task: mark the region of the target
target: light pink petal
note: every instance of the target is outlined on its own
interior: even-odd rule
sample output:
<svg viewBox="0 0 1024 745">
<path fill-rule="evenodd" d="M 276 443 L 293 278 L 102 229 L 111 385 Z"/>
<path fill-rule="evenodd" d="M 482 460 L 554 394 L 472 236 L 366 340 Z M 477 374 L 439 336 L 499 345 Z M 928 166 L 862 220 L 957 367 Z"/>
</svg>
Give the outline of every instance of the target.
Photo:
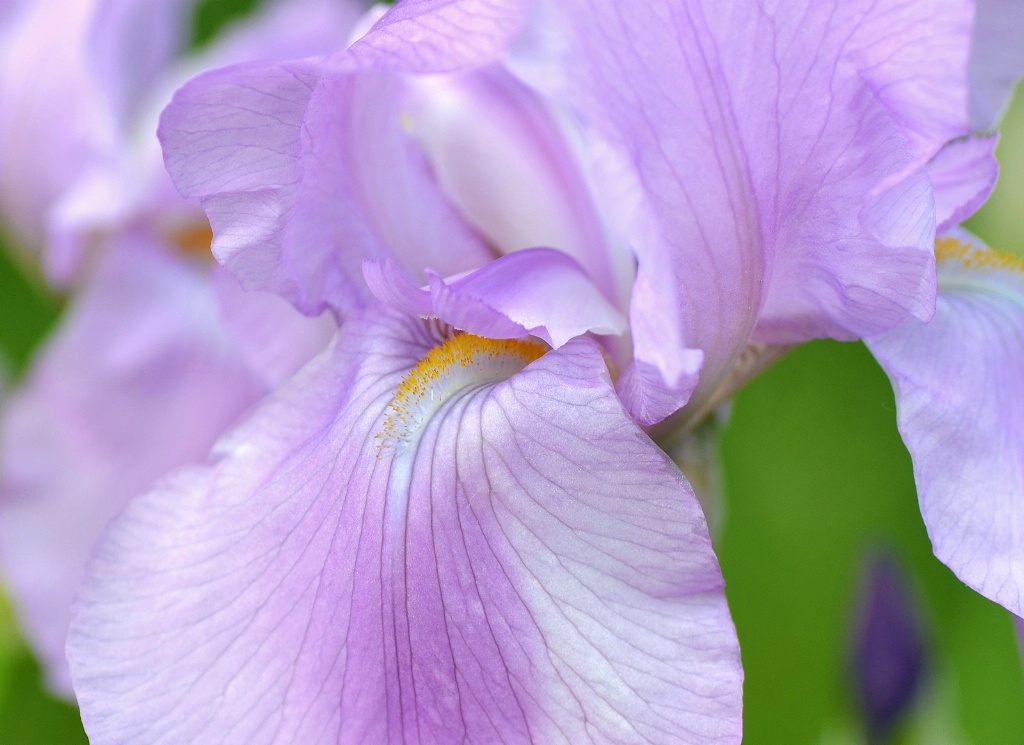
<svg viewBox="0 0 1024 745">
<path fill-rule="evenodd" d="M 126 224 L 143 220 L 171 230 L 197 220 L 198 204 L 184 204 L 168 180 L 155 134 L 157 114 L 183 79 L 207 65 L 251 59 L 303 56 L 335 48 L 354 20 L 356 0 L 331 4 L 326 0 L 289 0 L 277 3 L 234 27 L 199 55 L 175 58 L 184 44 L 195 3 L 190 0 L 74 0 L 47 0 L 26 5 L 6 32 L 0 54 L 0 207 L 19 240 L 35 251 L 43 248 L 48 278 L 62 286 L 78 281 L 90 259 L 96 233 L 120 229 Z"/>
<path fill-rule="evenodd" d="M 456 282 L 447 285 L 437 277 L 431 277 L 431 291 L 440 314 L 444 317 L 444 308 L 453 308 L 464 297 L 493 307 L 554 347 L 561 346 L 571 339 L 586 333 L 601 335 L 619 335 L 626 331 L 626 319 L 611 305 L 571 258 L 551 249 L 528 249 L 502 260 L 498 260 Z"/>
<path fill-rule="evenodd" d="M 427 317 L 433 314 L 432 302 L 429 287 L 418 287 L 393 260 L 386 259 L 379 261 L 366 261 L 363 266 L 364 278 L 370 290 L 377 299 L 389 307 L 407 314 Z"/>
<path fill-rule="evenodd" d="M 915 156 L 923 163 L 950 139 L 970 133 L 968 115 L 969 81 L 966 71 L 972 48 L 972 25 L 974 18 L 972 4 L 961 0 L 934 0 L 925 7 L 917 3 L 907 4 L 899 0 L 863 1 L 854 3 L 828 3 L 822 11 L 836 14 L 839 25 L 850 29 L 839 65 L 853 64 L 868 87 L 860 93 L 876 99 L 891 113 L 895 123 L 910 138 Z M 809 35 L 805 39 L 808 48 L 813 49 L 818 40 Z M 801 8 L 796 2 L 790 7 Z"/>
<path fill-rule="evenodd" d="M 113 149 L 108 157 L 98 159 L 82 170 L 78 177 L 64 189 L 48 211 L 46 230 L 47 269 L 51 280 L 59 286 L 71 286 L 83 280 L 89 263 L 95 259 L 98 243 L 97 236 L 122 229 L 148 207 L 147 193 L 151 191 L 151 184 L 166 181 L 166 176 L 133 157 L 134 153 L 126 147 Z M 186 203 L 178 193 L 165 194 L 160 207 L 161 216 L 168 227 L 176 225 L 201 225 L 204 220 L 198 205 Z"/>
<path fill-rule="evenodd" d="M 522 250 L 496 260 L 458 280 L 446 282 L 434 274 L 431 278 L 431 292 L 439 318 L 477 334 L 471 326 L 461 326 L 449 318 L 446 311 L 455 312 L 463 300 L 476 301 L 491 307 L 555 347 L 562 346 L 570 339 L 588 332 L 599 335 L 617 335 L 626 332 L 626 319 L 606 299 L 576 261 L 564 253 L 552 249 L 536 248 Z M 471 323 L 471 316 L 466 316 L 465 323 Z"/>
<path fill-rule="evenodd" d="M 0 40 L 2 40 L 10 29 L 11 19 L 15 17 L 16 13 L 21 11 L 25 5 L 30 1 L 28 0 L 0 0 Z"/>
<path fill-rule="evenodd" d="M 683 350 L 682 354 L 675 355 L 675 361 L 686 364 L 676 379 L 667 382 L 661 369 L 639 359 L 632 360 L 616 382 L 616 391 L 634 420 L 645 426 L 657 424 L 684 406 L 698 383 L 703 357 L 701 350 Z"/>
<path fill-rule="evenodd" d="M 187 469 L 130 507 L 101 546 L 78 601 L 69 650 L 85 724 L 94 745 L 119 742 L 374 743 L 382 742 L 695 743 L 739 742 L 740 673 L 735 637 L 703 518 L 680 472 L 627 417 L 612 390 L 597 346 L 578 339 L 512 374 L 527 361 L 469 364 L 467 376 L 426 383 L 420 407 L 405 409 L 392 396 L 409 370 L 440 338 L 423 322 L 397 319 L 379 306 L 344 329 L 333 354 L 316 360 L 218 446 L 219 459 L 204 469 Z M 480 342 L 484 351 L 512 342 Z"/>
<path fill-rule="evenodd" d="M 530 332 L 526 327 L 514 321 L 510 317 L 478 298 L 455 293 L 439 278 L 433 275 L 427 288 L 418 288 L 393 261 L 387 260 L 380 262 L 366 262 L 364 269 L 365 278 L 371 290 L 380 301 L 394 309 L 423 318 L 439 318 L 455 328 L 490 338 L 514 339 L 528 336 Z"/>
<path fill-rule="evenodd" d="M 161 135 L 170 172 L 183 194 L 201 197 L 215 231 L 214 255 L 248 286 L 282 293 L 306 313 L 316 313 L 328 306 L 343 314 L 369 298 L 362 280 L 361 261 L 394 256 L 412 275 L 424 280 L 423 267 L 430 266 L 447 275 L 485 264 L 494 254 L 452 208 L 438 189 L 428 164 L 403 128 L 404 81 L 382 71 L 423 72 L 476 65 L 498 57 L 526 13 L 516 2 L 408 2 L 392 8 L 350 50 L 330 58 L 272 66 L 250 66 L 217 71 L 195 79 L 177 94 L 162 118 Z M 463 24 L 456 45 L 449 39 L 454 23 Z M 409 44 L 402 34 L 416 38 L 416 45 Z"/>
<path fill-rule="evenodd" d="M 49 248 L 56 275 L 74 277 L 97 232 L 117 230 L 132 222 L 145 221 L 162 229 L 169 236 L 206 220 L 196 200 L 183 200 L 167 174 L 156 133 L 159 114 L 183 82 L 202 69 L 253 60 L 287 59 L 324 53 L 335 48 L 356 20 L 356 1 L 292 0 L 272 3 L 244 20 L 230 25 L 199 53 L 188 54 L 145 74 L 123 60 L 135 58 L 139 46 L 169 46 L 178 30 L 172 22 L 176 14 L 186 16 L 194 4 L 183 0 L 163 0 L 153 5 L 133 0 L 106 0 L 93 20 L 90 39 L 92 50 L 104 75 L 100 76 L 132 116 L 122 116 L 119 144 L 108 156 L 92 164 L 59 199 L 49 221 Z"/>
<path fill-rule="evenodd" d="M 1024 267 L 1019 259 L 992 252 L 965 234 L 939 239 L 939 296 L 935 316 L 930 322 L 908 321 L 888 333 L 869 339 L 867 343 L 893 382 L 900 432 L 912 456 L 921 509 L 936 555 L 965 583 L 1019 615 L 1024 611 L 1024 417 Z"/>
</svg>

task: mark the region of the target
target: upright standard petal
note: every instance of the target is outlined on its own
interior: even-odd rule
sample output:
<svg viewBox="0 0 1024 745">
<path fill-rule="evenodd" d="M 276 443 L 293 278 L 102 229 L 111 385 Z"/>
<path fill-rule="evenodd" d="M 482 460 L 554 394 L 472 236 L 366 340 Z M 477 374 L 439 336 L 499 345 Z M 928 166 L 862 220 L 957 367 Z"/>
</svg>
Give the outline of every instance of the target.
<svg viewBox="0 0 1024 745">
<path fill-rule="evenodd" d="M 408 743 L 710 743 L 739 741 L 740 673 L 737 644 L 703 517 L 680 472 L 624 414 L 594 343 L 579 339 L 548 353 L 532 342 L 442 336 L 436 327 L 378 307 L 349 321 L 337 345 L 266 402 L 216 449 L 220 457 L 207 468 L 185 470 L 126 510 L 100 546 L 77 603 L 68 651 L 87 729 L 95 745 L 123 742 Z"/>
<path fill-rule="evenodd" d="M 425 265 L 447 275 L 477 267 L 495 255 L 467 226 L 438 192 L 426 162 L 400 127 L 400 80 L 380 75 L 355 75 L 338 70 L 338 59 L 323 58 L 276 65 L 250 65 L 217 70 L 197 77 L 179 91 L 161 118 L 160 132 L 169 171 L 183 194 L 200 198 L 214 228 L 214 253 L 247 287 L 280 292 L 304 312 L 317 313 L 329 306 L 344 314 L 369 299 L 362 279 L 362 260 L 405 255 L 405 246 L 419 246 L 419 255 L 405 268 L 420 279 Z"/>
<path fill-rule="evenodd" d="M 182 192 L 201 197 L 215 228 L 214 254 L 247 285 L 281 292 L 307 312 L 328 305 L 344 313 L 367 298 L 361 270 L 363 259 L 393 258 L 419 283 L 429 267 L 443 277 L 478 268 L 502 254 L 537 246 L 549 246 L 575 257 L 612 304 L 625 308 L 633 275 L 633 261 L 623 245 L 609 242 L 565 125 L 540 97 L 496 63 L 525 14 L 524 3 L 420 3 L 396 5 L 347 50 L 332 57 L 278 66 L 222 70 L 191 81 L 163 115 L 161 130 L 170 171 Z"/>
<path fill-rule="evenodd" d="M 501 57 L 522 27 L 528 15 L 530 0 L 407 0 L 392 8 L 379 19 L 364 37 L 353 43 L 352 66 L 402 72 L 440 73 L 484 65 Z"/>
<path fill-rule="evenodd" d="M 426 159 L 403 127 L 403 102 L 408 93 L 400 73 L 429 73 L 488 63 L 501 54 L 525 13 L 518 1 L 476 0 L 460 3 L 425 1 L 403 3 L 388 10 L 363 38 L 335 56 L 282 64 L 228 68 L 201 75 L 179 91 L 161 118 L 160 132 L 169 171 L 182 194 L 200 197 L 215 231 L 214 253 L 246 286 L 279 292 L 309 314 L 330 307 L 342 315 L 371 299 L 362 280 L 362 260 L 394 257 L 418 280 L 428 265 L 444 276 L 479 267 L 496 255 L 456 212 L 439 190 Z M 452 29 L 463 31 L 455 44 Z"/>
<path fill-rule="evenodd" d="M 910 4 L 896 2 L 733 4 L 698 1 L 623 3 L 580 0 L 542 4 L 546 11 L 525 37 L 549 48 L 547 55 L 526 43 L 514 49 L 514 68 L 530 83 L 572 107 L 587 126 L 615 150 L 636 184 L 639 206 L 624 228 L 639 256 L 639 284 L 651 290 L 632 294 L 631 320 L 638 360 L 665 370 L 664 348 L 704 350 L 699 398 L 718 387 L 755 329 L 762 342 L 788 343 L 825 335 L 849 338 L 891 327 L 909 315 L 926 319 L 933 307 L 932 201 L 928 180 L 917 172 L 945 141 L 967 132 L 965 72 L 970 18 L 964 3 Z"/>
<path fill-rule="evenodd" d="M 585 149 L 572 127 L 552 111 L 542 97 L 519 81 L 500 65 L 493 65 L 455 75 L 425 75 L 409 79 L 410 94 L 402 110 L 411 136 L 421 145 L 443 191 L 469 223 L 497 250 L 504 254 L 534 246 L 552 247 L 576 259 L 609 300 L 625 310 L 634 276 L 634 260 L 620 240 L 608 236 L 582 162 Z"/>
<path fill-rule="evenodd" d="M 962 581 L 1019 615 L 1024 614 L 1024 421 L 1024 265 L 1018 258 L 990 250 L 965 233 L 939 239 L 937 249 L 940 293 L 935 317 L 929 322 L 909 321 L 887 333 L 866 341 L 892 382 L 896 397 L 899 430 L 912 456 L 921 509 L 936 554 Z"/>
<path fill-rule="evenodd" d="M 1024 72 L 1024 46 L 1020 43 L 1024 30 L 1024 4 L 1016 0 L 977 0 L 975 4 L 975 18 L 969 67 L 970 81 L 970 112 L 972 128 L 983 131 L 993 128 L 1002 115 L 1015 86 Z"/>
</svg>

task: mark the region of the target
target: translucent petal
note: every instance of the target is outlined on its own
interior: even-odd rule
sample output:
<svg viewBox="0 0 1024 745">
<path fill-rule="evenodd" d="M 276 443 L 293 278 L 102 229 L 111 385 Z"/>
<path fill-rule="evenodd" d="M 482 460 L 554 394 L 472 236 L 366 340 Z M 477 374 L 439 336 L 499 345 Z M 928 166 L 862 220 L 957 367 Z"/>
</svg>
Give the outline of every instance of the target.
<svg viewBox="0 0 1024 745">
<path fill-rule="evenodd" d="M 891 379 L 896 396 L 899 429 L 912 457 L 922 513 L 937 557 L 949 566 L 962 581 L 1019 615 L 1024 611 L 1024 431 L 1024 266 L 1019 259 L 990 250 L 963 233 L 941 239 L 938 244 L 940 292 L 935 317 L 929 322 L 909 321 L 885 334 L 868 340 L 868 345 Z"/>
<path fill-rule="evenodd" d="M 77 605 L 69 652 L 87 730 L 94 743 L 240 740 L 251 743 L 497 742 L 738 743 L 741 677 L 737 645 L 704 521 L 683 476 L 627 417 L 612 390 L 599 352 L 591 342 L 579 339 L 526 364 L 544 350 L 525 343 L 463 339 L 457 355 L 424 322 L 398 319 L 380 307 L 346 327 L 333 353 L 310 365 L 219 446 L 219 459 L 206 468 L 187 470 L 137 502 L 114 524 L 92 564 Z"/>
</svg>

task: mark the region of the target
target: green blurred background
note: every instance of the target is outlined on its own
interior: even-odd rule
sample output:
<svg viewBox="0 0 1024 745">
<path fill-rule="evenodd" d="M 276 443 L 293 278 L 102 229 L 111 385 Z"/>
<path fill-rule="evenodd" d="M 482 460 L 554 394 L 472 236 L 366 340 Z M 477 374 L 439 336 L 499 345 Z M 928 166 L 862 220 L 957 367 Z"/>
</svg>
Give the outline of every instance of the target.
<svg viewBox="0 0 1024 745">
<path fill-rule="evenodd" d="M 929 678 L 911 717 L 898 734 L 896 743 L 1024 745 L 1024 688 L 1019 651 L 1008 613 L 964 587 L 933 557 L 918 509 L 909 458 L 896 432 L 894 400 L 886 378 L 862 345 L 817 341 L 795 350 L 738 394 L 720 441 L 725 487 L 724 519 L 717 543 L 746 669 L 744 742 L 750 745 L 843 745 L 862 742 L 846 676 L 849 638 L 866 553 L 883 546 L 900 560 L 929 632 Z M 57 745 L 86 742 L 75 707 L 49 697 L 41 687 L 38 666 L 20 637 L 10 606 L 0 597 L 0 745 Z M 0 259 L 0 357 L 6 380 L 17 380 L 35 347 L 58 318 L 61 302 L 28 279 L 4 252 Z M 1024 254 L 1024 95 L 1018 94 L 1004 123 L 999 155 L 1003 171 L 995 195 L 967 225 L 993 246 Z M 202 2 L 195 26 L 196 44 L 206 41 L 225 19 L 254 5 L 253 0 Z"/>
</svg>

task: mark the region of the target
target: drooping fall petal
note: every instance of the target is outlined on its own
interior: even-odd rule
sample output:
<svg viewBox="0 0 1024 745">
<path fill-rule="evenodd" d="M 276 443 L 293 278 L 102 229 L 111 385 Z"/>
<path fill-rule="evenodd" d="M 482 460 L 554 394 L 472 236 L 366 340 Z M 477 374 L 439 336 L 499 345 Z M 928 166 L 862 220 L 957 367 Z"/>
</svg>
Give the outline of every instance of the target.
<svg viewBox="0 0 1024 745">
<path fill-rule="evenodd" d="M 1024 266 L 1020 259 L 988 249 L 964 232 L 942 238 L 937 245 L 940 289 L 936 314 L 930 322 L 909 321 L 885 334 L 869 339 L 867 344 L 889 376 L 896 394 L 898 426 L 913 460 L 921 509 L 936 556 L 950 567 L 962 581 L 1020 616 L 1024 611 L 1024 507 L 1024 417 Z"/>
<path fill-rule="evenodd" d="M 337 345 L 266 402 L 216 448 L 217 457 L 208 467 L 186 469 L 134 504 L 112 527 L 89 570 L 76 610 L 69 651 L 85 724 L 93 743 L 245 741 L 250 743 L 517 742 L 713 743 L 739 741 L 740 677 L 737 646 L 703 517 L 681 474 L 627 417 L 611 388 L 601 355 L 591 341 L 577 340 L 547 354 L 535 342 L 487 340 L 465 335 L 446 340 L 434 326 L 378 307 L 346 325 Z"/>
</svg>

